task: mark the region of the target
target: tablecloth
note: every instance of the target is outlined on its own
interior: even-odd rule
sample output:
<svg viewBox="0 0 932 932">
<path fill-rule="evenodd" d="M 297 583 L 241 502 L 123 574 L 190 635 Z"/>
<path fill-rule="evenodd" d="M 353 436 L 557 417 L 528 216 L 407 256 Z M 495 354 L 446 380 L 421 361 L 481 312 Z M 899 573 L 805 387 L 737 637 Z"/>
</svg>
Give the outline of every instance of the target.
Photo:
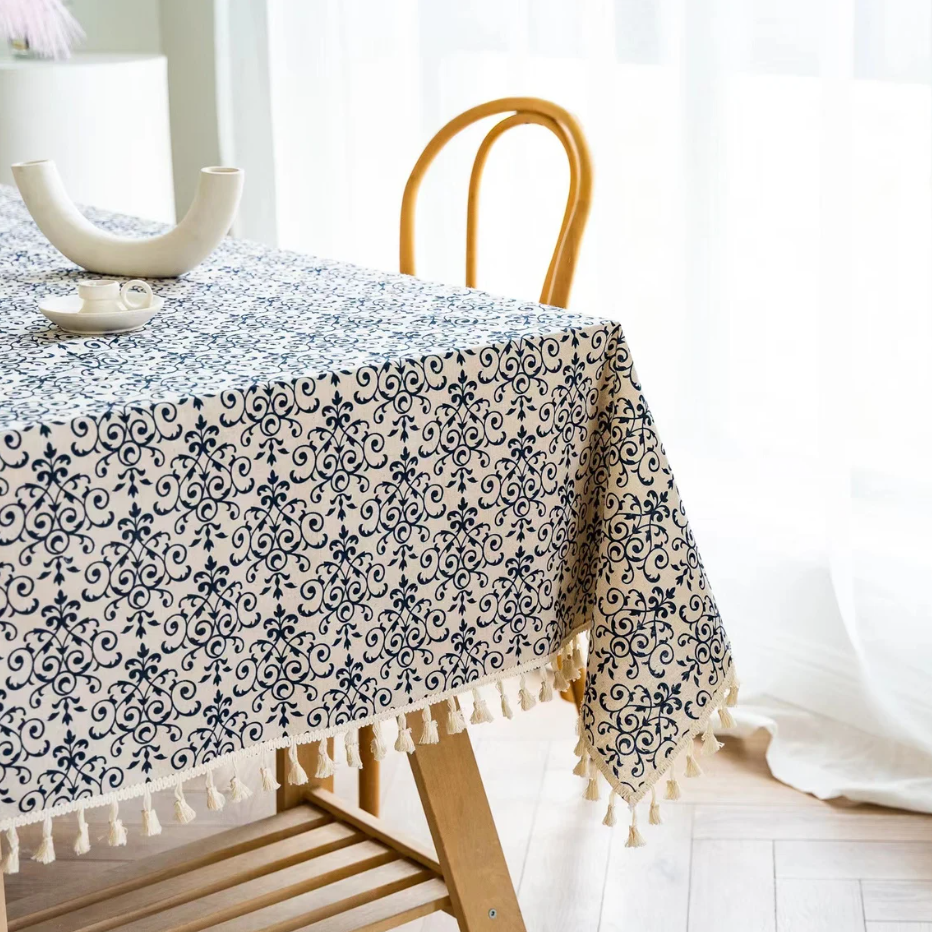
<svg viewBox="0 0 932 932">
<path fill-rule="evenodd" d="M 577 755 L 587 797 L 598 798 L 601 773 L 617 798 L 634 805 L 666 773 L 668 797 L 680 793 L 673 762 L 683 757 L 688 776 L 699 771 L 691 745 L 698 734 L 712 751 L 711 716 L 737 696 L 729 647 L 689 523 L 620 326 L 608 320 L 227 239 L 207 262 L 181 279 L 154 283 L 166 306 L 141 332 L 97 338 L 73 337 L 52 329 L 35 308 L 41 294 L 70 292 L 86 276 L 46 243 L 11 188 L 0 193 L 0 827 L 7 828 L 114 802 L 204 778 L 216 802 L 252 791 L 236 779 L 237 760 L 329 736 L 344 735 L 348 763 L 358 765 L 358 726 L 377 722 L 378 754 L 393 744 L 402 752 L 462 727 L 462 708 L 476 723 L 550 697 L 576 675 L 586 675 Z M 411 733 L 399 715 L 446 699 L 449 713 Z M 90 217 L 115 232 L 145 235 L 159 226 L 91 210 Z M 321 742 L 320 772 L 332 765 Z"/>
</svg>

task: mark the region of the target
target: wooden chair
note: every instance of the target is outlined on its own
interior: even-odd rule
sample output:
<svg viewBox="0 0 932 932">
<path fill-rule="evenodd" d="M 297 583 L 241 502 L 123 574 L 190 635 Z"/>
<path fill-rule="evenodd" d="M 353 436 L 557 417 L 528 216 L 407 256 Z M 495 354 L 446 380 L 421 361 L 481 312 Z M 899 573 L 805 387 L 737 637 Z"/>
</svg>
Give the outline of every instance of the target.
<svg viewBox="0 0 932 932">
<path fill-rule="evenodd" d="M 510 114 L 491 128 L 480 145 L 473 164 L 468 190 L 465 281 L 468 287 L 476 287 L 478 208 L 481 177 L 492 145 L 508 130 L 516 126 L 534 124 L 545 127 L 555 134 L 565 148 L 570 170 L 569 190 L 561 227 L 540 296 L 540 303 L 561 307 L 567 307 L 575 269 L 576 261 L 590 206 L 592 183 L 592 171 L 588 147 L 583 133 L 576 119 L 562 107 L 543 99 L 514 97 L 496 100 L 471 108 L 449 122 L 430 140 L 411 172 L 402 199 L 400 226 L 400 272 L 415 275 L 415 221 L 417 196 L 425 174 L 439 152 L 459 132 L 478 121 L 491 116 Z M 380 795 L 378 762 L 370 758 L 364 760 L 364 767 L 359 775 L 359 806 L 366 811 L 378 816 Z M 562 697 L 580 707 L 583 694 L 582 681 L 578 679 Z M 364 729 L 360 741 L 360 748 L 368 749 L 371 737 L 370 729 Z"/>
<path fill-rule="evenodd" d="M 400 231 L 400 272 L 415 275 L 415 216 L 417 195 L 424 175 L 438 153 L 457 133 L 481 119 L 505 113 L 510 114 L 493 126 L 480 145 L 471 172 L 467 202 L 466 286 L 475 287 L 477 259 L 476 241 L 479 192 L 482 172 L 492 145 L 508 130 L 518 125 L 535 124 L 551 130 L 563 144 L 570 167 L 570 184 L 563 221 L 540 296 L 541 303 L 562 307 L 567 307 L 578 253 L 590 206 L 592 181 L 591 163 L 585 138 L 575 118 L 559 105 L 541 99 L 516 97 L 495 100 L 470 109 L 447 123 L 430 141 L 415 165 L 407 182 L 402 201 Z"/>
</svg>

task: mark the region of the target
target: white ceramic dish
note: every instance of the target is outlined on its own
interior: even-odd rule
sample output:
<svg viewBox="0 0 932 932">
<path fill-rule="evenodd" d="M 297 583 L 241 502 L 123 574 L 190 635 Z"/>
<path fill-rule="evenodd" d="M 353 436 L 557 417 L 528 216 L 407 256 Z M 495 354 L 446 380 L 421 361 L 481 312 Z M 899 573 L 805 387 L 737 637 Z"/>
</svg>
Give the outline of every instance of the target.
<svg viewBox="0 0 932 932">
<path fill-rule="evenodd" d="M 153 296 L 151 305 L 146 307 L 102 312 L 90 312 L 81 310 L 84 303 L 81 297 L 76 295 L 47 297 L 39 301 L 39 308 L 45 317 L 65 332 L 82 335 L 98 335 L 130 332 L 141 328 L 154 316 L 164 303 L 162 298 Z"/>
</svg>

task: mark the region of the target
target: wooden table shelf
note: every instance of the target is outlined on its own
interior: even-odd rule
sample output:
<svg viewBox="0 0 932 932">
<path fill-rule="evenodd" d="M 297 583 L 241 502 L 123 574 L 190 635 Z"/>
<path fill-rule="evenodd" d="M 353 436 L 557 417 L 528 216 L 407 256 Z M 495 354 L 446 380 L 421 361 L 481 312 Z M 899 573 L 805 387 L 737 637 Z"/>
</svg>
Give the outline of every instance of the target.
<svg viewBox="0 0 932 932">
<path fill-rule="evenodd" d="M 31 898 L 10 904 L 9 932 L 195 932 L 206 929 L 228 932 L 310 930 L 388 929 L 440 909 L 451 911 L 450 899 L 440 869 L 427 852 L 417 860 L 405 855 L 413 846 L 401 842 L 399 848 L 375 838 L 322 808 L 306 803 L 244 828 L 238 828 L 103 875 L 101 885 L 90 891 L 85 883 L 77 889 Z"/>
<path fill-rule="evenodd" d="M 410 760 L 438 854 L 398 836 L 375 816 L 338 799 L 323 781 L 280 794 L 277 815 L 103 873 L 98 883 L 54 888 L 54 864 L 49 868 L 50 892 L 16 901 L 7 907 L 8 932 L 355 932 L 383 932 L 442 909 L 455 916 L 463 932 L 525 932 L 467 733 L 445 737 L 439 745 L 419 746 Z"/>
</svg>

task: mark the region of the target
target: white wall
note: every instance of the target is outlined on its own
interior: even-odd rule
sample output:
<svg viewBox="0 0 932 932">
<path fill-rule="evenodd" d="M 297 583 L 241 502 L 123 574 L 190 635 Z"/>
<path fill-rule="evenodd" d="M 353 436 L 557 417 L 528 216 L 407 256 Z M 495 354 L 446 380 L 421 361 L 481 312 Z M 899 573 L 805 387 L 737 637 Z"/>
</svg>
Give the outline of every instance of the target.
<svg viewBox="0 0 932 932">
<path fill-rule="evenodd" d="M 93 52 L 118 52 L 157 53 L 161 51 L 159 0 L 74 0 L 70 5 L 71 12 L 81 24 L 86 34 L 86 39 L 79 50 Z M 197 6 L 203 0 L 191 0 L 190 6 Z"/>
<path fill-rule="evenodd" d="M 268 44 L 265 16 L 266 4 L 260 0 L 74 0 L 68 5 L 87 35 L 76 52 L 162 53 L 167 57 L 175 205 L 177 215 L 182 217 L 191 202 L 202 166 L 231 163 L 246 168 L 250 177 L 241 208 L 241 223 L 254 234 L 270 241 L 275 240 L 274 189 L 270 127 L 245 126 L 228 111 L 230 99 L 248 100 L 268 92 Z M 252 36 L 252 42 L 237 41 L 238 59 L 216 57 L 216 36 L 223 37 L 233 27 L 240 37 Z M 0 59 L 9 54 L 5 43 L 0 43 Z M 221 101 L 227 101 L 227 108 L 218 105 L 218 90 Z"/>
<path fill-rule="evenodd" d="M 167 56 L 176 211 L 180 217 L 192 201 L 200 167 L 221 163 L 216 97 L 216 70 L 214 54 L 215 5 L 228 0 L 73 0 L 70 9 L 85 31 L 87 37 L 77 51 L 100 52 L 161 53 Z"/>
<path fill-rule="evenodd" d="M 205 166 L 222 164 L 217 111 L 217 90 L 215 52 L 215 0 L 160 0 L 159 7 L 161 50 L 167 56 L 176 211 L 182 217 L 193 199 L 200 169 Z"/>
</svg>

